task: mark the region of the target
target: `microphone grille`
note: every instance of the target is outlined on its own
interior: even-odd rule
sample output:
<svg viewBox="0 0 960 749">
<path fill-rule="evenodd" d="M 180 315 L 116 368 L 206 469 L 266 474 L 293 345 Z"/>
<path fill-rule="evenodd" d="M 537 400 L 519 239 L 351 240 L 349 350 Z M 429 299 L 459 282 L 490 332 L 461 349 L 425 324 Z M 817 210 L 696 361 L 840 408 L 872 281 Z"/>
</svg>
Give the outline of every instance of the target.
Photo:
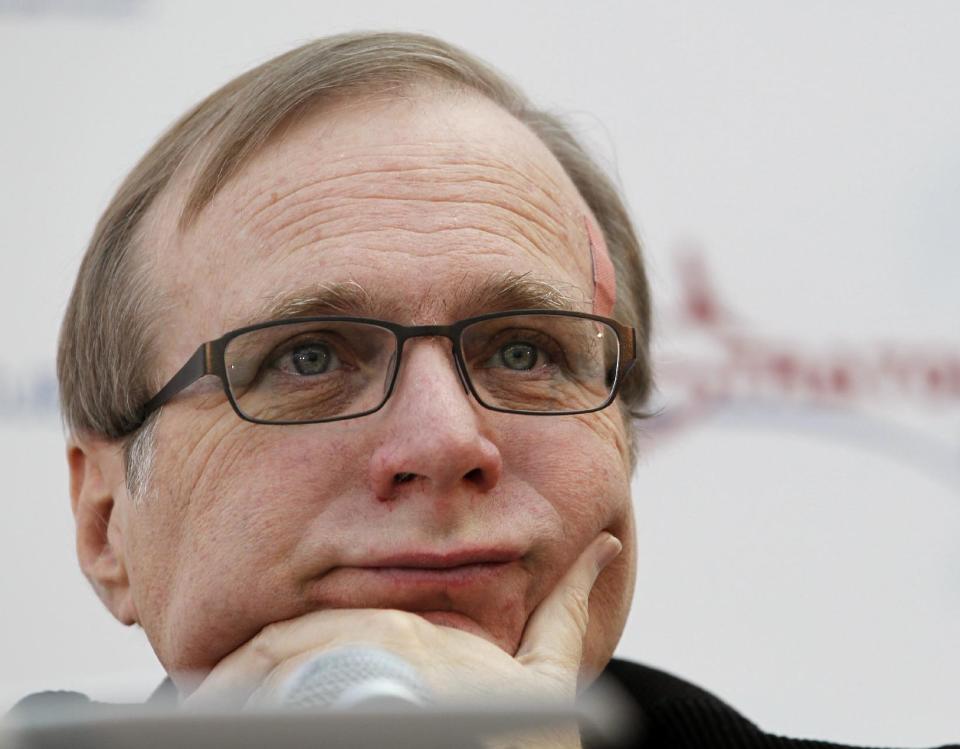
<svg viewBox="0 0 960 749">
<path fill-rule="evenodd" d="M 430 694 L 416 671 L 407 661 L 383 649 L 370 647 L 345 647 L 322 653 L 302 664 L 287 682 L 279 697 L 280 703 L 286 707 L 314 709 L 344 709 L 360 704 L 377 703 L 419 705 L 429 702 Z"/>
</svg>

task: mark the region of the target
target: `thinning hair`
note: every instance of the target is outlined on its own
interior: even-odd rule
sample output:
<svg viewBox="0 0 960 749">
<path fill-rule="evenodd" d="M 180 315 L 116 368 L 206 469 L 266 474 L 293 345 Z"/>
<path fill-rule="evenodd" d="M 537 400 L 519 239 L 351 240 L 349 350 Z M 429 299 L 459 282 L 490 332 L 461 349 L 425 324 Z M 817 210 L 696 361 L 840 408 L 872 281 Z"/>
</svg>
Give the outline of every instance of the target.
<svg viewBox="0 0 960 749">
<path fill-rule="evenodd" d="M 621 407 L 635 415 L 641 415 L 652 381 L 649 357 L 650 299 L 639 242 L 624 205 L 613 184 L 559 118 L 533 106 L 523 94 L 489 66 L 456 47 L 429 36 L 401 33 L 351 33 L 316 40 L 271 60 L 239 76 L 202 101 L 166 131 L 124 180 L 96 226 L 80 268 L 61 329 L 57 362 L 61 407 L 70 432 L 126 441 L 128 484 L 144 471 L 131 469 L 130 458 L 144 453 L 142 442 L 128 439 L 142 426 L 141 409 L 157 387 L 153 343 L 162 305 L 154 293 L 148 266 L 138 256 L 138 247 L 148 239 L 143 217 L 176 177 L 187 175 L 186 197 L 179 211 L 180 229 L 194 220 L 220 189 L 286 123 L 310 107 L 348 97 L 374 94 L 403 95 L 425 85 L 475 92 L 488 99 L 528 126 L 557 158 L 595 216 L 605 236 L 615 270 L 617 287 L 616 318 L 638 329 L 638 361 L 621 390 Z"/>
</svg>

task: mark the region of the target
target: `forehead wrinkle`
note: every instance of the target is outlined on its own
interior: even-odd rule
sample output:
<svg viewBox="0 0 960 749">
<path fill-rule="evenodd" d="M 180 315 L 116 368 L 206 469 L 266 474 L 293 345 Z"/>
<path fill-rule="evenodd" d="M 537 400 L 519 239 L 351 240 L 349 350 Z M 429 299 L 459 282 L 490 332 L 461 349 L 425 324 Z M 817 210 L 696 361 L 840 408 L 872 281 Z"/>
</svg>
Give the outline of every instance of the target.
<svg viewBox="0 0 960 749">
<path fill-rule="evenodd" d="M 432 139 L 429 145 L 418 143 L 393 143 L 386 145 L 368 145 L 350 148 L 336 147 L 336 143 L 324 143 L 324 151 L 336 151 L 335 159 L 321 153 L 325 174 L 318 179 L 331 181 L 378 172 L 400 172 L 463 166 L 472 163 L 464 160 L 464 142 Z M 238 214 L 255 219 L 260 212 L 268 208 L 279 200 L 290 197 L 300 190 L 309 187 L 309 183 L 299 186 L 295 186 L 281 193 L 275 190 L 256 191 L 238 207 Z M 524 159 L 527 167 L 538 172 L 540 177 L 556 191 L 562 192 L 559 181 L 533 159 Z M 514 169 L 519 156 L 519 152 L 512 161 L 503 161 L 491 157 L 488 162 Z M 264 161 L 270 155 L 276 155 L 274 150 L 266 152 L 259 160 Z M 256 168 L 247 169 L 248 176 L 255 176 Z M 426 158 L 432 163 L 428 166 L 423 166 L 422 162 Z"/>
<path fill-rule="evenodd" d="M 478 252 L 487 257 L 494 255 L 502 255 L 506 263 L 514 263 L 517 259 L 503 248 L 503 244 L 508 243 L 528 250 L 531 255 L 540 256 L 551 262 L 556 260 L 544 246 L 516 232 L 469 226 L 424 230 L 387 226 L 383 226 L 366 231 L 358 231 L 348 218 L 333 223 L 342 228 L 332 232 L 328 226 L 323 232 L 308 236 L 300 243 L 284 248 L 282 258 L 274 254 L 273 259 L 278 262 L 299 252 L 316 251 L 319 243 L 349 240 L 355 247 L 368 251 L 374 251 L 384 257 L 393 254 L 405 256 L 417 253 L 403 247 L 403 239 L 411 236 L 419 238 L 428 237 L 436 242 L 442 240 L 443 244 L 434 254 L 449 257 L 464 255 L 469 260 Z M 384 246 L 384 232 L 389 234 L 389 246 Z M 422 243 L 416 249 L 424 250 Z M 491 244 L 489 238 L 496 239 Z M 590 251 L 584 247 L 585 254 Z"/>
<path fill-rule="evenodd" d="M 486 202 L 436 201 L 428 200 L 414 201 L 428 206 L 446 202 L 453 206 L 475 207 L 479 205 L 489 208 L 484 220 L 460 220 L 460 225 L 451 227 L 449 220 L 441 217 L 431 220 L 426 214 L 417 218 L 418 226 L 411 226 L 409 220 L 410 200 L 397 207 L 393 201 L 382 201 L 375 199 L 377 224 L 374 228 L 362 229 L 357 226 L 357 209 L 352 205 L 338 205 L 334 208 L 309 214 L 300 218 L 273 237 L 274 242 L 283 249 L 283 254 L 290 254 L 325 241 L 350 238 L 359 247 L 371 247 L 363 243 L 365 238 L 382 238 L 385 233 L 400 247 L 405 236 L 438 236 L 454 237 L 458 234 L 470 233 L 472 239 L 478 232 L 524 247 L 535 255 L 549 255 L 554 245 L 569 246 L 562 230 L 557 227 L 545 227 L 508 206 Z M 474 249 L 481 250 L 484 246 L 474 243 Z"/>
<path fill-rule="evenodd" d="M 366 193 L 356 189 L 347 194 L 312 196 L 282 208 L 266 223 L 253 227 L 257 235 L 263 238 L 276 238 L 282 242 L 287 233 L 296 236 L 301 225 L 313 219 L 323 221 L 317 214 L 349 212 L 352 216 L 356 203 L 373 203 L 379 216 L 384 206 L 395 205 L 398 214 L 402 214 L 409 205 L 419 203 L 468 207 L 488 207 L 513 213 L 539 228 L 542 233 L 560 236 L 569 232 L 569 228 L 559 221 L 547 210 L 530 199 L 526 191 L 516 190 L 512 185 L 502 184 L 489 180 L 472 179 L 471 188 L 475 190 L 477 186 L 505 187 L 505 199 L 492 196 L 488 198 L 466 195 L 453 196 L 415 195 L 392 194 L 383 190 L 372 190 Z"/>
<path fill-rule="evenodd" d="M 459 159 L 444 154 L 441 143 L 434 143 L 428 148 L 416 144 L 422 153 L 418 155 L 411 146 L 403 144 L 377 145 L 349 148 L 336 147 L 336 143 L 323 143 L 323 151 L 337 151 L 333 157 L 325 153 L 314 154 L 324 169 L 324 174 L 318 180 L 334 181 L 375 172 L 398 172 L 415 169 L 422 166 L 422 156 L 429 156 L 435 167 L 458 163 Z M 294 186 L 284 192 L 254 191 L 251 196 L 238 206 L 238 212 L 254 217 L 263 210 L 270 207 L 279 198 L 288 198 L 311 183 L 300 186 Z M 277 156 L 276 149 L 268 149 L 260 158 L 260 162 L 268 162 L 270 156 Z M 251 167 L 249 177 L 257 177 L 256 167 L 264 167 L 267 163 L 255 163 L 255 167 Z M 312 173 L 316 172 L 316 165 L 308 166 L 305 162 L 302 166 Z"/>
<path fill-rule="evenodd" d="M 563 230 L 556 226 L 539 228 L 509 206 L 493 205 L 497 213 L 496 222 L 489 221 L 490 210 L 485 212 L 488 221 L 465 222 L 460 211 L 461 224 L 452 228 L 442 215 L 431 225 L 421 220 L 422 228 L 410 226 L 407 220 L 409 208 L 399 216 L 382 208 L 373 215 L 376 226 L 370 229 L 358 228 L 356 210 L 348 203 L 331 210 L 308 214 L 297 232 L 281 241 L 250 243 L 249 238 L 237 237 L 239 242 L 260 255 L 256 262 L 271 265 L 281 265 L 300 252 L 322 253 L 326 246 L 350 243 L 357 251 L 396 252 L 410 255 L 414 248 L 426 257 L 459 253 L 503 254 L 505 261 L 516 262 L 516 257 L 506 250 L 505 243 L 521 248 L 530 255 L 545 258 L 552 267 L 567 253 L 589 256 L 586 242 L 577 238 L 571 243 L 564 241 Z M 430 244 L 434 247 L 425 247 L 421 238 L 431 236 Z M 410 242 L 407 234 L 415 237 L 415 244 Z M 558 253 L 558 239 L 563 251 Z"/>
<path fill-rule="evenodd" d="M 552 237 L 567 239 L 572 227 L 564 224 L 572 212 L 561 196 L 533 182 L 505 165 L 475 164 L 461 164 L 453 175 L 448 168 L 433 166 L 399 172 L 391 170 L 370 170 L 363 172 L 360 182 L 350 179 L 346 184 L 320 176 L 288 191 L 284 197 L 278 197 L 275 191 L 266 190 L 274 201 L 256 210 L 255 217 L 240 220 L 256 238 L 282 244 L 297 237 L 305 225 L 317 228 L 325 222 L 342 215 L 355 216 L 358 204 L 372 203 L 374 215 L 382 217 L 391 207 L 397 218 L 411 218 L 410 205 L 417 203 L 470 207 L 488 207 L 515 214 L 532 226 L 514 226 L 536 242 Z M 385 180 L 372 179 L 379 174 Z"/>
</svg>

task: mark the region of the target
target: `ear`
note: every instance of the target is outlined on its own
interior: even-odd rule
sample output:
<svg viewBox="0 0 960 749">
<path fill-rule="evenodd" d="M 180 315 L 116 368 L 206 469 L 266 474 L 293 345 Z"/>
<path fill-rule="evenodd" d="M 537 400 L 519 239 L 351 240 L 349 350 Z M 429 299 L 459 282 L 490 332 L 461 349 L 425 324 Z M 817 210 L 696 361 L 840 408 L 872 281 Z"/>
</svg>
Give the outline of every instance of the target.
<svg viewBox="0 0 960 749">
<path fill-rule="evenodd" d="M 126 490 L 123 451 L 118 443 L 96 438 L 71 436 L 67 446 L 67 458 L 69 467 L 71 503 L 76 525 L 76 548 L 81 569 L 102 601 L 118 620 L 127 625 L 138 622 L 125 560 L 126 519 L 129 500 Z"/>
</svg>

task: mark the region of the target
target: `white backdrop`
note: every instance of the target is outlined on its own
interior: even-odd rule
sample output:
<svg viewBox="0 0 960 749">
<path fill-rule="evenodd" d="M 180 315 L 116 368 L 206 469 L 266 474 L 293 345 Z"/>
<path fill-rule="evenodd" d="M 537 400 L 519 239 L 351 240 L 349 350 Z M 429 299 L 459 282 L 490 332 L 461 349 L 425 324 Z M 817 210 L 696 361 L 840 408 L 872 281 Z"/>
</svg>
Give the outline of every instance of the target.
<svg viewBox="0 0 960 749">
<path fill-rule="evenodd" d="M 50 388 L 57 330 L 76 268 L 96 219 L 122 177 L 163 128 L 198 99 L 239 72 L 312 37 L 359 28 L 397 28 L 438 34 L 495 63 L 542 103 L 567 113 L 620 181 L 644 236 L 657 300 L 663 417 L 649 424 L 634 486 L 642 553 L 636 601 L 620 652 L 703 684 L 770 731 L 867 744 L 930 745 L 960 738 L 960 297 L 960 2 L 677 3 L 447 2 L 356 0 L 350 3 L 0 0 L 0 311 L 6 321 L 0 353 L 0 447 L 6 490 L 0 524 L 0 712 L 31 689 L 78 688 L 100 697 L 135 699 L 162 676 L 141 633 L 112 622 L 76 571 L 60 429 Z"/>
</svg>

